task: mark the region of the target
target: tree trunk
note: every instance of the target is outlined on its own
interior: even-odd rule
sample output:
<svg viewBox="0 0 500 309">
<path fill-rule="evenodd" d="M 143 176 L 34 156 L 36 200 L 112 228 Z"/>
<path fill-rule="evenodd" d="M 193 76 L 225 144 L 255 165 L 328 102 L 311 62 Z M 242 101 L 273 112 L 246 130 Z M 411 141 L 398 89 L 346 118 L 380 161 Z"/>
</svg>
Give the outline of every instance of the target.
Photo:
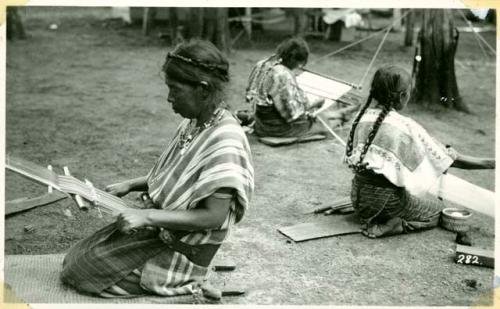
<svg viewBox="0 0 500 309">
<path fill-rule="evenodd" d="M 405 33 L 404 46 L 408 47 L 413 45 L 414 31 L 414 11 L 412 10 L 406 15 L 405 20 Z"/>
<path fill-rule="evenodd" d="M 18 13 L 17 7 L 7 7 L 6 13 L 7 21 L 6 33 L 8 41 L 9 40 L 11 40 L 15 38 L 24 39 L 26 39 L 26 35 L 23 24 L 21 18 Z"/>
<path fill-rule="evenodd" d="M 344 22 L 340 20 L 332 24 L 328 25 L 328 28 L 325 34 L 325 38 L 329 40 L 336 41 L 340 41 L 342 36 L 342 30 L 344 27 Z"/>
<path fill-rule="evenodd" d="M 229 44 L 228 40 L 229 36 L 228 17 L 228 8 L 204 8 L 204 18 L 203 23 L 204 27 L 203 38 L 210 41 L 215 45 L 223 52 L 228 53 L 229 51 Z"/>
<path fill-rule="evenodd" d="M 148 36 L 154 24 L 154 20 L 156 15 L 157 9 L 153 7 L 145 7 L 143 13 L 143 23 L 142 27 L 143 35 Z"/>
<path fill-rule="evenodd" d="M 177 41 L 182 35 L 180 32 L 178 20 L 178 12 L 176 7 L 172 7 L 170 8 L 169 9 L 169 22 L 168 20 L 170 31 L 170 38 L 174 44 L 181 43 Z"/>
<path fill-rule="evenodd" d="M 204 9 L 199 7 L 193 7 L 189 9 L 189 17 L 186 34 L 188 38 L 200 38 L 202 37 L 203 29 Z"/>
<path fill-rule="evenodd" d="M 422 104 L 438 104 L 448 107 L 454 108 L 461 111 L 470 112 L 460 96 L 457 84 L 455 72 L 454 60 L 456 49 L 458 42 L 458 32 L 454 26 L 450 10 L 437 9 L 423 10 L 422 26 L 419 36 L 421 56 L 421 61 L 417 64 L 414 98 L 415 102 Z"/>
<path fill-rule="evenodd" d="M 223 52 L 228 53 L 229 51 L 229 35 L 228 12 L 228 8 L 191 8 L 187 34 L 189 38 L 202 38 L 211 42 L 215 45 Z"/>
</svg>

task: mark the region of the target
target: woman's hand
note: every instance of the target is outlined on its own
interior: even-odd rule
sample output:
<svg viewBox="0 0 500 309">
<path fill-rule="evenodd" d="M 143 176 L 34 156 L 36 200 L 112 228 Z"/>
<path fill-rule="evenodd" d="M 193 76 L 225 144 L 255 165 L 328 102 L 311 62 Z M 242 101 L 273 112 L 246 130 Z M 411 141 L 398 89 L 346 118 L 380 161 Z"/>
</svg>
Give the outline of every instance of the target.
<svg viewBox="0 0 500 309">
<path fill-rule="evenodd" d="M 122 232 L 126 234 L 132 233 L 136 230 L 150 225 L 148 218 L 148 210 L 134 209 L 127 209 L 119 214 L 115 223 L 118 229 Z"/>
<path fill-rule="evenodd" d="M 313 113 L 309 112 L 305 112 L 305 115 L 308 120 L 312 123 L 316 121 L 316 115 Z"/>
<path fill-rule="evenodd" d="M 325 99 L 323 98 L 319 98 L 311 102 L 309 109 L 311 110 L 315 110 L 320 108 L 324 105 L 325 101 Z"/>
<path fill-rule="evenodd" d="M 117 183 L 109 185 L 105 188 L 105 191 L 111 194 L 116 196 L 121 197 L 129 193 L 131 190 L 130 184 L 125 182 L 121 182 L 123 183 Z"/>
</svg>

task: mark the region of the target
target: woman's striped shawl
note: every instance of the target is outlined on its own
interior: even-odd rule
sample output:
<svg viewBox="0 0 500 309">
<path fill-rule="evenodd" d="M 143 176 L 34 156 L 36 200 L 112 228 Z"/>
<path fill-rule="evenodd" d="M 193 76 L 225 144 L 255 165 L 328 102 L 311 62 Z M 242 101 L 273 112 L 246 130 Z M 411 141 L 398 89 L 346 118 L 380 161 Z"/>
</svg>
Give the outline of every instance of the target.
<svg viewBox="0 0 500 309">
<path fill-rule="evenodd" d="M 167 210 L 188 210 L 196 207 L 200 201 L 211 195 L 217 190 L 224 187 L 234 189 L 236 195 L 235 208 L 236 222 L 240 221 L 248 205 L 254 189 L 254 173 L 252 164 L 251 153 L 247 138 L 241 127 L 228 111 L 224 110 L 221 118 L 212 126 L 205 129 L 197 135 L 182 153 L 178 146 L 180 134 L 190 122 L 186 119 L 181 123 L 175 136 L 148 175 L 149 194 L 156 205 Z"/>
<path fill-rule="evenodd" d="M 382 174 L 396 186 L 405 187 L 411 194 L 420 195 L 425 193 L 450 166 L 456 158 L 457 154 L 453 148 L 447 148 L 430 136 L 424 128 L 410 118 L 401 115 L 391 110 L 385 118 L 368 150 L 363 162 L 368 164 L 367 168 L 372 170 L 376 173 Z M 368 109 L 362 117 L 356 129 L 353 144 L 353 154 L 345 161 L 350 164 L 356 164 L 359 160 L 360 154 L 369 133 L 381 110 L 377 109 Z"/>
<path fill-rule="evenodd" d="M 178 144 L 180 132 L 189 124 L 187 120 L 181 123 L 173 140 L 168 146 L 148 176 L 149 194 L 155 203 L 165 210 L 188 210 L 196 207 L 200 201 L 209 196 L 222 187 L 233 188 L 235 193 L 230 211 L 223 225 L 217 229 L 211 230 L 192 231 L 178 240 L 190 245 L 212 244 L 219 245 L 227 237 L 231 225 L 242 218 L 253 192 L 253 170 L 249 145 L 245 135 L 240 126 L 228 111 L 224 111 L 220 120 L 213 126 L 202 131 L 181 154 Z M 66 264 L 63 276 L 65 281 L 83 291 L 97 293 L 113 290 L 114 284 L 135 269 L 140 273 L 140 286 L 147 291 L 168 296 L 192 293 L 193 287 L 199 284 L 205 279 L 209 268 L 194 263 L 181 253 L 171 249 L 160 240 L 156 233 L 152 234 L 145 230 L 132 235 L 115 234 L 114 224 L 98 232 L 73 248 L 66 258 Z M 160 233 L 169 233 L 166 229 Z"/>
</svg>

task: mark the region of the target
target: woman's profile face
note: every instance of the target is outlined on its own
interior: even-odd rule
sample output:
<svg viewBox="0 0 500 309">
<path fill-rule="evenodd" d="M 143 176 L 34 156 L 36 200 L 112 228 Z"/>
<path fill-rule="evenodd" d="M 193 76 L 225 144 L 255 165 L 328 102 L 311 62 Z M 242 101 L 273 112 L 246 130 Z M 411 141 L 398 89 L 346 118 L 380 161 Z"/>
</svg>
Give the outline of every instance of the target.
<svg viewBox="0 0 500 309">
<path fill-rule="evenodd" d="M 173 111 L 178 114 L 185 118 L 192 119 L 197 118 L 202 110 L 202 102 L 200 94 L 200 87 L 180 82 L 166 76 L 166 84 L 168 88 L 168 94 L 167 101 L 171 103 Z"/>
</svg>

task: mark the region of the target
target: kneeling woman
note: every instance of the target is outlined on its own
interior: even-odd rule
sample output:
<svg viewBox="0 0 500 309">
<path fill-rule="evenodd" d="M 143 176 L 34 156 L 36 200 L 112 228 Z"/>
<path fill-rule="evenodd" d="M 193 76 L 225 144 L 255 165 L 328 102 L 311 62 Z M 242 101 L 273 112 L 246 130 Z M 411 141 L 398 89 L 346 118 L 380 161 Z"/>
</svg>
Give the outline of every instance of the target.
<svg viewBox="0 0 500 309">
<path fill-rule="evenodd" d="M 228 61 L 210 42 L 195 40 L 177 46 L 173 52 L 168 54 L 163 69 L 169 90 L 168 99 L 174 111 L 185 118 L 178 128 L 174 137 L 147 176 L 108 186 L 107 191 L 120 197 L 132 191 L 148 191 L 153 207 L 149 209 L 131 209 L 119 214 L 115 222 L 76 244 L 65 257 L 61 277 L 63 281 L 80 291 L 106 297 L 138 296 L 146 294 L 155 294 L 169 296 L 193 293 L 198 290 L 207 273 L 211 261 L 233 224 L 241 220 L 246 210 L 253 191 L 253 170 L 249 146 L 246 136 L 232 114 L 223 108 L 222 93 L 228 78 Z"/>
<path fill-rule="evenodd" d="M 308 116 L 310 112 L 323 104 L 325 100 L 310 101 L 297 83 L 293 70 L 300 68 L 307 63 L 309 52 L 309 47 L 303 39 L 293 38 L 284 41 L 278 46 L 275 54 L 266 59 L 259 61 L 253 69 L 250 75 L 246 92 L 246 101 L 255 107 L 255 121 L 254 130 L 257 135 L 263 137 L 301 137 L 317 133 L 325 132 L 314 127 L 312 119 Z"/>
<path fill-rule="evenodd" d="M 495 167 L 495 161 L 491 159 L 483 159 L 461 155 L 451 148 L 443 145 L 432 138 L 419 124 L 397 112 L 405 107 L 409 99 L 411 78 L 406 71 L 396 66 L 384 66 L 375 73 L 371 86 L 369 98 L 353 122 L 346 148 L 346 162 L 355 174 L 352 184 L 351 197 L 354 207 L 364 226 L 363 234 L 372 238 L 430 228 L 437 226 L 443 204 L 440 200 L 425 193 L 449 167 L 469 169 L 486 169 Z"/>
</svg>

